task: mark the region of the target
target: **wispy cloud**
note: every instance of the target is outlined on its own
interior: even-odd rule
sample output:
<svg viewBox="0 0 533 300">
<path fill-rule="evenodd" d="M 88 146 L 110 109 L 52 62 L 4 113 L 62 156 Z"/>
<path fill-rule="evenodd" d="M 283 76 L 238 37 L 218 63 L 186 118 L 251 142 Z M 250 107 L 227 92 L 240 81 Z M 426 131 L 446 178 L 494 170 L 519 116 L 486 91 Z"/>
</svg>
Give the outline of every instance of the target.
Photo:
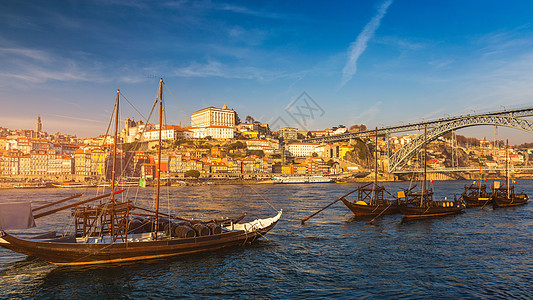
<svg viewBox="0 0 533 300">
<path fill-rule="evenodd" d="M 343 74 L 341 82 L 341 87 L 353 77 L 357 71 L 357 61 L 362 53 L 364 52 L 367 46 L 368 41 L 373 37 L 375 32 L 380 25 L 381 20 L 387 12 L 388 7 L 392 4 L 392 0 L 385 0 L 380 6 L 376 15 L 366 25 L 363 30 L 358 36 L 356 40 L 350 45 L 347 63 L 343 69 Z"/>
<path fill-rule="evenodd" d="M 36 49 L 17 47 L 0 48 L 0 59 L 5 62 L 0 73 L 0 77 L 3 78 L 2 85 L 10 85 L 16 82 L 24 81 L 34 83 L 43 83 L 51 80 L 58 81 L 74 81 L 101 82 L 105 80 L 99 70 L 99 66 L 93 62 L 87 62 L 88 58 L 79 53 L 72 58 L 61 57 L 50 52 Z"/>
<path fill-rule="evenodd" d="M 174 76 L 189 77 L 217 77 L 231 79 L 246 79 L 264 81 L 269 81 L 286 77 L 286 74 L 262 70 L 252 67 L 236 67 L 213 60 L 209 60 L 206 64 L 202 64 L 194 62 L 185 67 L 176 69 L 173 73 Z"/>
</svg>

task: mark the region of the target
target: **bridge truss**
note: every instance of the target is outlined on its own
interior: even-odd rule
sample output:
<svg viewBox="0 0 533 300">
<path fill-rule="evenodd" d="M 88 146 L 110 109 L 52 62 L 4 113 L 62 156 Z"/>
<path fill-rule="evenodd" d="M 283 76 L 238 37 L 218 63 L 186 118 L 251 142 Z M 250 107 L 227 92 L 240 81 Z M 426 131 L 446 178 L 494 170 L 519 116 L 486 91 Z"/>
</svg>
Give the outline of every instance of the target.
<svg viewBox="0 0 533 300">
<path fill-rule="evenodd" d="M 446 118 L 430 121 L 403 125 L 386 127 L 377 129 L 380 135 L 388 136 L 393 133 L 416 131 L 421 131 L 427 126 L 427 136 L 420 135 L 409 143 L 405 145 L 391 156 L 389 160 L 389 172 L 394 173 L 401 172 L 401 168 L 407 164 L 408 160 L 414 156 L 424 145 L 452 131 L 463 128 L 475 126 L 487 125 L 503 126 L 522 130 L 533 134 L 533 122 L 522 118 L 533 116 L 533 107 L 513 110 L 506 110 L 481 114 L 474 114 L 470 115 Z M 365 131 L 355 132 L 305 140 L 305 142 L 330 142 L 343 141 L 375 135 L 376 130 L 367 130 Z"/>
</svg>

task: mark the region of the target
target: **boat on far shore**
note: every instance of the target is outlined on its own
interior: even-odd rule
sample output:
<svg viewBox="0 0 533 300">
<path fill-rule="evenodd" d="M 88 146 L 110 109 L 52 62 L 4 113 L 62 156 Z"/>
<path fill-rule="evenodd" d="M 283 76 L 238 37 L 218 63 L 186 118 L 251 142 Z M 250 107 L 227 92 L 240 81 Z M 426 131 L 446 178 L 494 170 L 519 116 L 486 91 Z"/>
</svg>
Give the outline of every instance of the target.
<svg viewBox="0 0 533 300">
<path fill-rule="evenodd" d="M 60 184 L 52 184 L 52 186 L 59 188 L 86 188 L 97 187 L 97 185 L 93 184 L 78 182 L 64 182 Z"/>
<path fill-rule="evenodd" d="M 330 178 L 323 176 L 280 176 L 278 177 L 274 177 L 274 183 L 279 184 L 297 184 L 318 183 L 330 183 L 335 181 L 331 178 Z"/>
</svg>

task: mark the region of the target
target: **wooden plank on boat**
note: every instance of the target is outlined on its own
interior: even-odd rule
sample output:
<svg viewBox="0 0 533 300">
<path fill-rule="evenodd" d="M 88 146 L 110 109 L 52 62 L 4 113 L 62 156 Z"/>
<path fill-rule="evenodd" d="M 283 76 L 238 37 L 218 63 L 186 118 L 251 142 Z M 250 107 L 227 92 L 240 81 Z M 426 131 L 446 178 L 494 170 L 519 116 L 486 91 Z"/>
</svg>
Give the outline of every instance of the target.
<svg viewBox="0 0 533 300">
<path fill-rule="evenodd" d="M 117 194 L 121 193 L 126 190 L 125 189 L 119 190 L 118 190 L 112 193 L 109 193 L 105 194 L 92 198 L 84 200 L 71 204 L 54 209 L 40 214 L 35 215 L 34 218 L 35 219 L 49 215 L 57 212 L 63 210 L 77 206 L 83 204 L 97 200 L 110 196 L 112 194 Z"/>
</svg>

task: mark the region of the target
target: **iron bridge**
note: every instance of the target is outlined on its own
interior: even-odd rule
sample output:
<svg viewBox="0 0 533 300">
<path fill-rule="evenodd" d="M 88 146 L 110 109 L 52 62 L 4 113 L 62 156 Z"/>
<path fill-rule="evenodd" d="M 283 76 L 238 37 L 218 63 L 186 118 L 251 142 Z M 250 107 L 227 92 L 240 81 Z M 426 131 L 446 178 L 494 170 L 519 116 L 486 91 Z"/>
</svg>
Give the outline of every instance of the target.
<svg viewBox="0 0 533 300">
<path fill-rule="evenodd" d="M 383 135 L 387 137 L 391 134 L 403 132 L 422 131 L 427 125 L 427 133 L 419 135 L 409 143 L 405 145 L 389 157 L 389 173 L 400 173 L 405 164 L 425 145 L 452 131 L 468 127 L 486 125 L 504 126 L 533 133 L 533 122 L 523 118 L 533 116 L 533 108 L 521 108 L 523 109 L 505 110 L 495 112 L 476 114 L 470 114 L 462 116 L 443 118 L 435 120 L 409 124 L 379 128 L 375 130 L 369 130 L 335 135 L 317 138 L 306 139 L 304 142 L 332 142 L 345 141 L 358 138 L 374 136 L 377 130 L 379 135 Z"/>
</svg>

